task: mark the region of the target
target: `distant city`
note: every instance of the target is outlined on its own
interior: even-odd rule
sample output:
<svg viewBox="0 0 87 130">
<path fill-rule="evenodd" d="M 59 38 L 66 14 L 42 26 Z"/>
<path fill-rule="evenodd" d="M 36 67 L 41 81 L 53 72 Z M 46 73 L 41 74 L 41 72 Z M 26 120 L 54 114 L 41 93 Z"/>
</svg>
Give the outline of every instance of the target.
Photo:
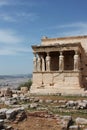
<svg viewBox="0 0 87 130">
<path fill-rule="evenodd" d="M 0 75 L 0 88 L 5 87 L 9 87 L 14 89 L 18 87 L 21 83 L 27 82 L 28 80 L 32 78 L 32 74 L 21 74 L 17 75 Z"/>
</svg>

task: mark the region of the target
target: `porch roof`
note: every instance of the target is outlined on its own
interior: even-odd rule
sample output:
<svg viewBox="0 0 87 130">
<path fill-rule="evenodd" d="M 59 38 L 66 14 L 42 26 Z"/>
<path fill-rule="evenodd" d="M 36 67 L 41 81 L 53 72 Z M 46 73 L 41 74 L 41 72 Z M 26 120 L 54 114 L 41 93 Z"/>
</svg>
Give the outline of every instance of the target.
<svg viewBox="0 0 87 130">
<path fill-rule="evenodd" d="M 62 51 L 73 51 L 71 50 L 77 51 L 81 53 L 82 49 L 82 47 L 80 43 L 81 42 L 77 42 L 75 43 L 68 43 L 62 44 L 56 43 L 53 45 L 46 45 L 48 46 L 40 45 L 34 45 L 32 46 L 33 52 L 39 53 L 40 52 L 49 52 Z"/>
</svg>

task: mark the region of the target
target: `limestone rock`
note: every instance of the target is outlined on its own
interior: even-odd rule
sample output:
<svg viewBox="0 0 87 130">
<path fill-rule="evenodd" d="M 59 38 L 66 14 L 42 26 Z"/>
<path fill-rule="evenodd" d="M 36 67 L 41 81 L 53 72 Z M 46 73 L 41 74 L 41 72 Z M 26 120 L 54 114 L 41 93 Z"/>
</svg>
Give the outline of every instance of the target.
<svg viewBox="0 0 87 130">
<path fill-rule="evenodd" d="M 31 103 L 30 105 L 30 109 L 31 107 L 33 109 L 38 107 L 38 104 L 36 103 Z"/>
<path fill-rule="evenodd" d="M 44 101 L 47 103 L 52 103 L 54 101 L 50 99 L 48 99 Z"/>
<path fill-rule="evenodd" d="M 80 130 L 79 126 L 77 125 L 73 125 L 69 127 L 69 130 Z"/>
<path fill-rule="evenodd" d="M 10 120 L 10 119 L 14 119 L 17 113 L 18 112 L 14 109 L 8 109 L 10 110 L 6 111 L 6 118 Z"/>
<path fill-rule="evenodd" d="M 73 123 L 72 118 L 71 116 L 62 116 L 62 121 L 61 119 L 62 125 L 61 123 L 62 127 L 61 125 L 62 130 L 67 130 L 68 129 L 71 124 L 72 126 L 72 121 Z"/>
<path fill-rule="evenodd" d="M 75 121 L 77 125 L 78 124 L 82 124 L 80 125 L 87 124 L 87 119 L 83 118 L 77 117 Z"/>
</svg>

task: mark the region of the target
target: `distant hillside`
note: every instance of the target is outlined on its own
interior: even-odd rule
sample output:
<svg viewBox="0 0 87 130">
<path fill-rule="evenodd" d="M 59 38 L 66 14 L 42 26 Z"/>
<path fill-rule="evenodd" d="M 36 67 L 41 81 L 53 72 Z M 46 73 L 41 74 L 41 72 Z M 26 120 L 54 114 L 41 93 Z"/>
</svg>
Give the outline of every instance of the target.
<svg viewBox="0 0 87 130">
<path fill-rule="evenodd" d="M 9 78 L 7 79 L 11 78 L 9 79 L 14 78 L 32 78 L 32 74 L 19 74 L 17 75 L 0 75 L 0 79 L 6 79 Z"/>
</svg>

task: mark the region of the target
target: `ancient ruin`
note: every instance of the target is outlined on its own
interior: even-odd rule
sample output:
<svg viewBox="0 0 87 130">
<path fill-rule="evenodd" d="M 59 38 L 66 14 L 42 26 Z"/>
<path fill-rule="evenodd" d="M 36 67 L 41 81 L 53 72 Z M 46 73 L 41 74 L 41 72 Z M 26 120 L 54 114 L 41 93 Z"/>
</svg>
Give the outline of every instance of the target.
<svg viewBox="0 0 87 130">
<path fill-rule="evenodd" d="M 33 84 L 31 88 L 30 93 L 43 94 L 55 94 L 59 93 L 70 94 L 80 94 L 84 93 L 87 87 L 87 46 L 87 36 L 76 36 L 72 37 L 54 38 L 43 37 L 40 45 L 33 45 L 32 47 L 34 55 L 33 63 L 34 67 L 33 74 Z"/>
</svg>

